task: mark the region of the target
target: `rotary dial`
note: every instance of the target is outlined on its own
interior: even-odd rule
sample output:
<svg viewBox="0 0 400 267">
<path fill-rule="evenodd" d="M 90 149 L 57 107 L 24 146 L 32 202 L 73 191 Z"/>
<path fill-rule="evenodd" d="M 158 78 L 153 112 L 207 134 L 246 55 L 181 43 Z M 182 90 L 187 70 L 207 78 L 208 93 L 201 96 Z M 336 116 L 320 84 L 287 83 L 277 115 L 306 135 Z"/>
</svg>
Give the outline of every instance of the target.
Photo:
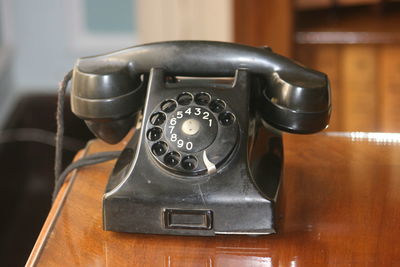
<svg viewBox="0 0 400 267">
<path fill-rule="evenodd" d="M 175 99 L 166 99 L 155 108 L 152 113 L 147 124 L 146 131 L 147 143 L 154 158 L 165 168 L 178 174 L 188 175 L 201 175 L 206 173 L 210 174 L 215 171 L 227 159 L 234 149 L 238 136 L 238 125 L 235 116 L 224 100 L 214 98 L 209 94 L 205 92 L 198 92 L 193 94 L 185 92 L 180 94 Z"/>
</svg>

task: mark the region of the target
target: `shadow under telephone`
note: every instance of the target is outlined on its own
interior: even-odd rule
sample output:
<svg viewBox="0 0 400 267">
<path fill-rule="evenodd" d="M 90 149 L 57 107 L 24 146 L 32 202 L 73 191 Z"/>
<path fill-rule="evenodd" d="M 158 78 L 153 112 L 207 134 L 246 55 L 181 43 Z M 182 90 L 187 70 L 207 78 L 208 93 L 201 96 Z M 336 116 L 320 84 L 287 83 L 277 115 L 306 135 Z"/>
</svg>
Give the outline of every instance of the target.
<svg viewBox="0 0 400 267">
<path fill-rule="evenodd" d="M 74 113 L 85 121 L 90 130 L 99 138 L 110 143 L 119 142 L 132 128 L 137 127 L 133 136 L 121 154 L 110 177 L 103 200 L 103 225 L 105 230 L 140 233 L 187 235 L 242 234 L 259 235 L 275 232 L 274 211 L 280 184 L 283 165 L 283 151 L 281 131 L 296 133 L 313 133 L 324 129 L 328 124 L 331 108 L 329 83 L 326 74 L 305 68 L 273 52 L 268 48 L 257 48 L 236 44 L 205 41 L 174 41 L 138 46 L 103 55 L 78 59 L 72 74 L 71 106 Z M 231 77 L 223 80 L 217 77 Z"/>
</svg>

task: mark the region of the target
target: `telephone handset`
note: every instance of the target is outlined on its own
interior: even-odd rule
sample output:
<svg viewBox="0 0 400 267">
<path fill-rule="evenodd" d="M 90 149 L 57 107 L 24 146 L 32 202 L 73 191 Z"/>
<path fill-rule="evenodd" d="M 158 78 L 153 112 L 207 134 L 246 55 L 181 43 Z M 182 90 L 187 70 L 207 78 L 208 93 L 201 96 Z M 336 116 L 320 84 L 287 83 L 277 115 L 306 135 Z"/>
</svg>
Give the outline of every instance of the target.
<svg viewBox="0 0 400 267">
<path fill-rule="evenodd" d="M 205 41 L 174 41 L 142 45 L 99 56 L 79 59 L 73 70 L 71 104 L 73 112 L 84 120 L 94 134 L 108 143 L 117 143 L 136 125 L 136 131 L 119 158 L 109 180 L 103 200 L 103 222 L 105 230 L 142 233 L 190 235 L 240 234 L 267 234 L 275 232 L 274 219 L 274 208 L 279 188 L 283 161 L 281 130 L 294 133 L 313 133 L 324 129 L 328 124 L 331 108 L 329 82 L 325 74 L 305 68 L 273 52 L 268 48 L 256 48 L 237 44 Z M 234 77 L 231 84 L 215 77 Z"/>
</svg>

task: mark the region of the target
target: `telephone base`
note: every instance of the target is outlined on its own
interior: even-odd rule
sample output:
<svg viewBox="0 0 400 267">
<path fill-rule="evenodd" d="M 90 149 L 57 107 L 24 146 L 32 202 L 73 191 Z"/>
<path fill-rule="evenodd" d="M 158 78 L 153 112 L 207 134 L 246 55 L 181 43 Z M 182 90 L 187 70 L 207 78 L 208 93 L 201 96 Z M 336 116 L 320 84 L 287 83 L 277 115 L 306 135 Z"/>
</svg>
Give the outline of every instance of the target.
<svg viewBox="0 0 400 267">
<path fill-rule="evenodd" d="M 271 234 L 276 232 L 273 224 L 273 205 L 268 205 L 264 204 L 249 208 L 248 204 L 228 205 L 221 205 L 206 210 L 200 209 L 168 209 L 158 206 L 159 207 L 152 206 L 149 202 L 149 206 L 138 205 L 134 206 L 130 205 L 129 212 L 122 214 L 119 212 L 106 215 L 107 219 L 104 222 L 104 229 L 109 231 L 152 234 L 182 235 L 203 236 L 228 235 L 264 235 Z M 117 207 L 125 206 L 121 203 L 129 201 L 127 198 L 125 201 L 121 200 L 114 202 Z M 111 202 L 107 206 L 106 210 L 114 210 Z M 223 212 L 226 208 L 230 212 Z"/>
<path fill-rule="evenodd" d="M 250 161 L 235 157 L 229 165 L 229 176 L 226 172 L 218 172 L 211 176 L 191 178 L 165 177 L 159 168 L 145 168 L 149 165 L 146 157 L 137 158 L 136 165 L 130 176 L 125 175 L 132 169 L 133 155 L 131 148 L 136 146 L 135 141 L 131 141 L 120 157 L 109 181 L 103 201 L 103 228 L 109 231 L 154 234 L 206 236 L 223 235 L 265 235 L 275 233 L 274 214 L 275 204 L 280 185 L 283 162 L 283 152 L 282 139 L 279 133 L 274 133 L 261 128 L 262 134 L 255 141 L 255 151 L 250 155 Z M 238 154 L 247 157 L 247 153 L 238 151 Z M 124 177 L 129 177 L 123 182 Z"/>
<path fill-rule="evenodd" d="M 124 232 L 157 234 L 211 236 L 218 234 L 238 234 L 263 235 L 275 232 L 274 219 L 274 208 L 279 188 L 283 161 L 282 134 L 275 129 L 261 123 L 259 119 L 250 115 L 252 111 L 244 112 L 249 109 L 248 102 L 242 100 L 251 98 L 249 76 L 247 70 L 238 70 L 231 88 L 223 88 L 195 79 L 191 85 L 185 83 L 166 88 L 164 71 L 160 69 L 153 69 L 149 78 L 149 87 L 145 105 L 156 108 L 144 110 L 143 125 L 126 146 L 118 160 L 109 181 L 103 201 L 103 221 L 105 230 Z M 223 102 L 220 110 L 214 108 L 212 104 L 204 105 L 210 100 Z M 183 96 L 189 99 L 188 103 L 181 101 Z M 190 121 L 192 126 L 184 127 Z M 234 102 L 236 111 L 231 106 Z M 233 95 L 230 90 L 236 90 Z M 188 88 L 192 88 L 188 94 Z"/>
</svg>

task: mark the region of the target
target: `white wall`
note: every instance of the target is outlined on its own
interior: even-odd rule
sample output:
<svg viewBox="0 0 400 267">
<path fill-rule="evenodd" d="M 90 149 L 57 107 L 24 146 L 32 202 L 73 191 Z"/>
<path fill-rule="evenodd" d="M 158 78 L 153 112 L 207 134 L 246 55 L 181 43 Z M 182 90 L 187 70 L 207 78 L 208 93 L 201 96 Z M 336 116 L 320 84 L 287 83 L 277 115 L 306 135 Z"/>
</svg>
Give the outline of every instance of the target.
<svg viewBox="0 0 400 267">
<path fill-rule="evenodd" d="M 138 0 L 138 35 L 141 42 L 150 42 L 168 40 L 202 40 L 233 41 L 233 0 L 142 0 Z"/>
<path fill-rule="evenodd" d="M 71 26 L 76 19 L 76 15 L 73 9 L 81 0 L 6 0 L 12 3 L 14 41 L 13 78 L 16 90 L 22 93 L 43 91 L 48 92 L 56 91 L 58 83 L 66 72 L 71 68 L 78 57 L 91 55 L 116 49 L 110 44 L 111 49 L 94 47 L 80 51 L 71 47 L 71 43 L 76 44 L 78 40 L 71 40 Z M 136 4 L 138 33 L 137 43 L 177 39 L 204 39 L 230 41 L 232 37 L 232 0 L 205 0 L 201 1 L 193 0 L 133 0 Z M 127 47 L 136 44 L 125 42 Z"/>
<path fill-rule="evenodd" d="M 0 50 L 0 129 L 2 128 L 4 123 L 15 103 L 17 95 L 13 93 L 12 70 L 12 51 L 8 45 L 4 45 Z"/>
<path fill-rule="evenodd" d="M 24 92 L 45 91 L 56 91 L 58 83 L 66 72 L 72 67 L 75 60 L 79 55 L 73 52 L 67 48 L 68 38 L 65 25 L 66 21 L 62 1 L 58 0 L 37 0 L 33 1 L 19 0 L 13 0 L 14 28 L 14 53 L 13 80 L 16 89 Z"/>
<path fill-rule="evenodd" d="M 83 10 L 76 11 L 76 6 L 83 6 L 83 0 L 0 0 L 0 26 L 1 30 L 0 47 L 0 128 L 17 101 L 20 95 L 41 92 L 56 93 L 59 82 L 72 67 L 77 58 L 96 54 L 130 46 L 140 43 L 179 39 L 198 39 L 228 41 L 232 41 L 233 15 L 233 0 L 132 0 L 134 5 L 134 14 L 136 31 L 132 38 L 125 36 L 118 38 L 99 36 L 85 36 L 85 31 L 76 30 L 77 21 L 82 20 L 79 16 Z"/>
</svg>

